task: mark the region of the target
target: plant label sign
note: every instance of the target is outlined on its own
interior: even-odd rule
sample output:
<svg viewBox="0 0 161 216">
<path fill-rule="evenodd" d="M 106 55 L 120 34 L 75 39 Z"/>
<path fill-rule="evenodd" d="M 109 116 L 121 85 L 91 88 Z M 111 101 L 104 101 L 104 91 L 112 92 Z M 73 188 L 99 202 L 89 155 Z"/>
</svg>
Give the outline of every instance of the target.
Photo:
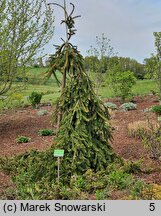
<svg viewBox="0 0 161 216">
<path fill-rule="evenodd" d="M 58 182 L 59 184 L 60 174 L 60 157 L 63 157 L 64 155 L 64 150 L 56 149 L 58 150 L 54 150 L 54 157 L 57 157 L 58 163 Z"/>
<path fill-rule="evenodd" d="M 57 149 L 59 150 L 54 150 L 54 157 L 63 157 L 64 155 L 64 150 L 61 150 Z"/>
</svg>

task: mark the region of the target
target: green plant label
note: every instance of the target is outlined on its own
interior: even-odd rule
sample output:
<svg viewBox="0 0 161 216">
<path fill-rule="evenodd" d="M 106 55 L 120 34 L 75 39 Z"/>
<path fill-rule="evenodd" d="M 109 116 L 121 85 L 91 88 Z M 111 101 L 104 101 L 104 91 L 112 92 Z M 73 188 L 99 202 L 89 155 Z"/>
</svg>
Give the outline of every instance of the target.
<svg viewBox="0 0 161 216">
<path fill-rule="evenodd" d="M 64 150 L 54 150 L 54 157 L 63 157 L 64 155 Z"/>
<path fill-rule="evenodd" d="M 161 117 L 158 117 L 158 121 L 161 121 Z"/>
</svg>

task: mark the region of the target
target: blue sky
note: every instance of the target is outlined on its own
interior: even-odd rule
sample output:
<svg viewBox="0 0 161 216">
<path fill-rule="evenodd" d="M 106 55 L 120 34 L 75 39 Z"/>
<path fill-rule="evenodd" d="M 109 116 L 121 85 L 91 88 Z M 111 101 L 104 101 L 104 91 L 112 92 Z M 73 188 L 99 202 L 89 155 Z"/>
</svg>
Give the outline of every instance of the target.
<svg viewBox="0 0 161 216">
<path fill-rule="evenodd" d="M 116 52 L 118 52 L 118 55 L 132 58 L 136 59 L 142 63 L 145 58 L 150 57 L 151 53 L 154 52 L 154 42 L 153 31 L 161 31 L 161 0 L 70 0 L 76 5 L 76 10 L 75 14 L 82 16 L 76 22 L 77 34 L 73 38 L 72 42 L 76 45 L 83 55 L 87 55 L 87 51 L 90 47 L 90 45 L 96 46 L 96 36 L 100 36 L 103 32 L 107 38 L 111 39 L 111 44 Z M 52 40 L 46 47 L 47 53 L 54 53 L 54 48 L 51 44 L 60 44 L 61 42 L 60 37 L 64 37 L 64 26 L 59 25 L 61 19 L 63 19 L 63 13 L 60 8 L 55 7 L 54 16 L 55 14 L 55 32 L 54 36 Z M 63 0 L 59 0 L 55 1 L 51 0 L 48 0 L 48 2 L 52 2 L 63 3 Z M 71 2 L 67 0 L 68 3 Z"/>
</svg>

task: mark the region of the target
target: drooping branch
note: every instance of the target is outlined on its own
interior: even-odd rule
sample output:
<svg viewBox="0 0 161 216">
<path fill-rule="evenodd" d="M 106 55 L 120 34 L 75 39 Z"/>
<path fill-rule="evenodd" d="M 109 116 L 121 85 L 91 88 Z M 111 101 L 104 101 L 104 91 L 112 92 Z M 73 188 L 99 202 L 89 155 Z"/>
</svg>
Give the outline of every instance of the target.
<svg viewBox="0 0 161 216">
<path fill-rule="evenodd" d="M 56 53 L 49 58 L 51 59 L 50 63 L 51 67 L 47 73 L 47 78 L 49 79 L 52 74 L 53 74 L 56 79 L 57 83 L 59 83 L 59 81 L 56 77 L 56 71 L 60 71 L 63 75 L 62 80 L 61 91 L 62 95 L 66 85 L 68 75 L 69 76 L 75 76 L 77 70 L 82 70 L 79 68 L 83 66 L 79 63 L 79 61 L 80 55 L 76 48 L 69 42 L 71 38 L 75 33 L 76 32 L 75 25 L 75 19 L 81 16 L 73 16 L 73 15 L 75 8 L 74 4 L 70 3 L 70 4 L 72 8 L 70 13 L 67 12 L 66 3 L 66 1 L 64 0 L 64 6 L 61 5 L 56 3 L 49 3 L 49 5 L 54 5 L 59 7 L 63 9 L 64 13 L 64 18 L 61 22 L 61 24 L 65 23 L 66 31 L 66 39 L 65 41 L 62 37 L 61 39 L 63 42 L 63 44 L 59 46 L 56 45 Z M 57 116 L 57 132 L 58 132 L 60 125 L 60 124 L 62 117 L 62 112 L 60 109 Z"/>
<path fill-rule="evenodd" d="M 75 21 L 73 21 L 77 18 L 81 17 L 80 15 L 76 16 L 73 16 L 73 15 L 75 8 L 74 4 L 72 3 L 69 4 L 72 6 L 72 9 L 69 15 L 66 9 L 66 4 L 64 0 L 64 6 L 61 5 L 57 3 L 50 3 L 47 5 L 54 5 L 59 7 L 63 9 L 65 15 L 65 19 L 61 21 L 61 24 L 65 23 L 66 27 L 67 39 L 66 43 L 68 43 L 71 38 L 75 33 L 76 32 L 75 25 Z"/>
<path fill-rule="evenodd" d="M 62 24 L 64 23 L 66 27 L 66 39 L 65 41 L 62 37 L 61 39 L 63 42 L 63 44 L 59 46 L 60 45 L 54 45 L 56 48 L 56 53 L 50 57 L 50 62 L 51 66 L 48 72 L 47 73 L 47 78 L 48 80 L 53 73 L 54 77 L 56 76 L 56 71 L 58 70 L 63 74 L 62 87 L 62 92 L 66 85 L 67 73 L 69 74 L 70 73 L 69 69 L 70 61 L 69 55 L 70 51 L 68 50 L 73 49 L 75 50 L 78 49 L 69 42 L 71 38 L 75 33 L 76 31 L 75 27 L 75 23 L 74 19 L 75 19 L 81 16 L 73 16 L 73 15 L 75 8 L 74 4 L 72 3 L 70 3 L 70 4 L 72 8 L 70 13 L 67 12 L 66 5 L 66 1 L 64 0 L 64 6 L 60 5 L 62 4 L 54 3 L 50 3 L 47 5 L 54 5 L 59 7 L 63 9 L 65 18 L 61 21 L 61 25 Z M 58 79 L 56 79 L 58 84 L 60 84 L 59 83 Z M 61 60 L 64 59 L 63 61 Z"/>
</svg>

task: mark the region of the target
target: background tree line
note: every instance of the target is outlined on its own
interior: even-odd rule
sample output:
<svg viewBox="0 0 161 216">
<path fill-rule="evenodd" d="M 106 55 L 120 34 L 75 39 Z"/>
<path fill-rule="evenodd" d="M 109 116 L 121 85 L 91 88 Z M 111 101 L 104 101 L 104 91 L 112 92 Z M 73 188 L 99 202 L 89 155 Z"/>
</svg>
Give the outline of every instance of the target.
<svg viewBox="0 0 161 216">
<path fill-rule="evenodd" d="M 125 57 L 111 56 L 113 57 L 104 56 L 102 60 L 102 73 L 107 74 L 108 74 L 110 70 L 111 70 L 115 67 L 119 67 L 120 69 L 120 71 L 132 71 L 137 79 L 144 79 L 148 73 L 152 73 L 154 71 L 151 69 L 152 70 L 147 70 L 146 67 L 149 62 L 147 59 L 145 62 L 145 64 L 142 64 L 137 61 L 137 60 L 129 58 L 130 57 Z M 84 66 L 87 72 L 93 72 L 97 73 L 99 69 L 100 62 L 101 60 L 96 56 L 85 56 L 84 59 Z M 151 77 L 152 79 L 152 74 L 151 75 L 150 79 Z"/>
</svg>

